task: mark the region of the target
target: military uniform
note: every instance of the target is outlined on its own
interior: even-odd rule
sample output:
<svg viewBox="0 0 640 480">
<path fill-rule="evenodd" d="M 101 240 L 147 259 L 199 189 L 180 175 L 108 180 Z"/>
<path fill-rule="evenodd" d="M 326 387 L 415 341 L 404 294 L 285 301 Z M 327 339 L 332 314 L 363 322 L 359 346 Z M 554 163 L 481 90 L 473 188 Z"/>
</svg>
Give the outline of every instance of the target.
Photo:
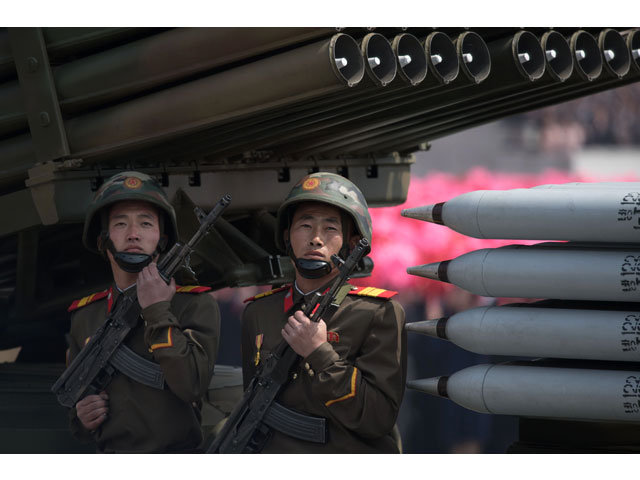
<svg viewBox="0 0 640 480">
<path fill-rule="evenodd" d="M 279 396 L 278 402 L 287 407 L 312 415 L 327 418 L 329 431 L 328 443 L 322 444 L 299 440 L 275 431 L 262 453 L 398 453 L 398 445 L 391 433 L 401 404 L 406 376 L 406 334 L 404 330 L 404 312 L 401 306 L 391 298 L 395 293 L 379 289 L 354 287 L 331 318 L 325 318 L 328 342 L 317 348 L 294 369 L 292 377 Z M 312 297 L 309 293 L 304 297 L 295 287 L 288 286 L 251 298 L 243 314 L 242 331 L 242 350 L 244 383 L 246 387 L 259 365 L 282 340 L 281 330 L 291 314 Z"/>
<path fill-rule="evenodd" d="M 165 376 L 166 386 L 162 391 L 142 384 L 118 372 L 106 388 L 109 410 L 107 420 L 93 432 L 86 431 L 77 417 L 75 408 L 70 410 L 71 430 L 75 436 L 85 441 L 95 441 L 99 452 L 172 452 L 191 451 L 197 448 L 202 440 L 200 417 L 201 398 L 206 392 L 213 370 L 218 347 L 220 326 L 220 314 L 215 298 L 205 293 L 211 289 L 207 287 L 177 287 L 177 293 L 170 302 L 158 302 L 142 310 L 140 322 L 130 333 L 124 343 L 136 353 L 159 364 Z M 68 310 L 73 311 L 71 323 L 71 338 L 68 362 L 72 361 L 89 338 L 104 321 L 119 294 L 114 284 L 110 289 L 74 302 Z"/>
</svg>

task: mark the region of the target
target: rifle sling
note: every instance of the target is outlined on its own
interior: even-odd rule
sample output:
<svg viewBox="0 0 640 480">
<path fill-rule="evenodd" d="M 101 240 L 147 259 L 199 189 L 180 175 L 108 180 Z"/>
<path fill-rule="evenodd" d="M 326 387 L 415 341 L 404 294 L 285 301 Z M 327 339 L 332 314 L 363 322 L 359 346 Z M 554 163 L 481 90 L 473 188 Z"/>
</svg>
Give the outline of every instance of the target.
<svg viewBox="0 0 640 480">
<path fill-rule="evenodd" d="M 165 380 L 163 372 L 160 366 L 156 363 L 146 359 L 136 353 L 125 345 L 121 344 L 116 350 L 109 361 L 117 370 L 136 381 L 150 387 L 162 390 L 165 386 Z"/>
<path fill-rule="evenodd" d="M 317 443 L 326 443 L 328 438 L 328 433 L 326 419 L 322 417 L 310 416 L 284 406 L 274 400 L 261 421 L 274 430 L 289 436 L 299 439 Z"/>
</svg>

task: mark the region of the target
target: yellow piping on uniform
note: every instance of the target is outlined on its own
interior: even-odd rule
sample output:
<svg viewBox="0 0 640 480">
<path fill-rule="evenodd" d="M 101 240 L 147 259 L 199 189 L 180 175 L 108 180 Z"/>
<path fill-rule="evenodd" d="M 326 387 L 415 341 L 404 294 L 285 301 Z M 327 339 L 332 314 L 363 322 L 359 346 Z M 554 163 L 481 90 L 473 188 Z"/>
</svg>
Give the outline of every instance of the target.
<svg viewBox="0 0 640 480">
<path fill-rule="evenodd" d="M 354 367 L 352 376 L 351 381 L 351 391 L 347 394 L 339 398 L 328 401 L 325 404 L 327 407 L 335 403 L 354 397 L 356 393 L 356 385 L 357 373 L 358 371 L 356 367 Z"/>
<path fill-rule="evenodd" d="M 168 329 L 167 342 L 163 343 L 159 343 L 151 345 L 150 350 L 152 352 L 157 349 L 164 348 L 172 347 L 173 345 L 171 333 L 173 327 L 169 326 Z"/>
</svg>

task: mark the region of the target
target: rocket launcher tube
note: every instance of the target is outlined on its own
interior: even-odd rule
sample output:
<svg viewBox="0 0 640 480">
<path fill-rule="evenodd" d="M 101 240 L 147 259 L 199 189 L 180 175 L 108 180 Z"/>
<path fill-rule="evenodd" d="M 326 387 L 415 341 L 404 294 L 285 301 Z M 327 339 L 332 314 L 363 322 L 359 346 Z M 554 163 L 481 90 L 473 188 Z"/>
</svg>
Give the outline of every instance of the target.
<svg viewBox="0 0 640 480">
<path fill-rule="evenodd" d="M 458 56 L 460 69 L 466 78 L 477 84 L 482 82 L 488 77 L 491 70 L 491 55 L 487 46 L 483 39 L 477 33 L 469 31 L 459 35 L 454 42 Z"/>
<path fill-rule="evenodd" d="M 604 29 L 598 36 L 598 46 L 601 52 L 604 60 L 603 65 L 608 74 L 613 77 L 622 78 L 629 72 L 631 65 L 631 55 L 621 34 L 613 29 Z"/>
<path fill-rule="evenodd" d="M 407 268 L 407 273 L 450 283 L 478 295 L 490 297 L 547 298 L 572 300 L 637 301 L 640 287 L 640 249 L 595 247 L 563 244 L 545 244 L 533 246 L 514 245 L 493 249 L 482 249 L 467 253 L 451 260 Z"/>
<path fill-rule="evenodd" d="M 631 60 L 631 67 L 634 73 L 636 74 L 640 72 L 640 29 L 635 28 L 631 30 L 626 34 L 625 38 L 625 42 L 630 55 Z"/>
<path fill-rule="evenodd" d="M 616 361 L 640 362 L 640 311 L 624 311 L 517 307 L 502 306 L 474 308 L 455 314 L 451 317 L 410 323 L 405 326 L 406 330 L 437 338 L 447 339 L 459 347 L 478 354 Z"/>
<path fill-rule="evenodd" d="M 466 368 L 446 377 L 439 377 L 409 381 L 406 387 L 436 396 L 447 397 L 457 404 L 475 412 L 530 417 L 540 417 L 627 422 L 640 422 L 640 371 L 569 368 L 521 365 L 493 365 L 483 364 Z"/>
<path fill-rule="evenodd" d="M 545 53 L 546 65 L 545 72 L 547 76 L 555 80 L 563 82 L 569 78 L 573 72 L 573 60 L 570 47 L 564 36 L 558 32 L 553 30 L 544 33 L 540 40 L 541 45 Z"/>
<path fill-rule="evenodd" d="M 602 72 L 603 66 L 602 56 L 596 40 L 591 34 L 583 30 L 579 30 L 571 35 L 569 39 L 569 44 L 575 58 L 574 70 L 580 79 L 591 81 L 599 77 Z"/>
<path fill-rule="evenodd" d="M 368 77 L 378 86 L 385 86 L 391 82 L 395 77 L 397 72 L 397 60 L 392 47 L 388 40 L 382 35 L 378 33 L 369 33 L 363 38 L 360 46 L 362 55 L 366 59 L 365 68 Z"/>
<path fill-rule="evenodd" d="M 65 124 L 71 150 L 79 155 L 88 155 L 151 144 L 172 135 L 182 135 L 233 120 L 260 113 L 270 108 L 284 107 L 293 103 L 320 97 L 355 85 L 362 80 L 364 73 L 364 61 L 358 45 L 350 36 L 338 33 L 330 39 L 314 43 L 245 65 L 157 92 L 108 108 L 73 118 Z M 339 69 L 335 62 L 336 58 L 347 58 L 347 65 Z M 208 96 L 201 92 L 216 92 Z M 120 128 L 116 129 L 110 128 L 117 123 Z"/>
<path fill-rule="evenodd" d="M 391 45 L 398 62 L 397 73 L 402 80 L 413 86 L 420 84 L 425 78 L 427 74 L 427 62 L 426 53 L 419 39 L 412 35 L 404 33 L 396 36 L 392 41 Z"/>
<path fill-rule="evenodd" d="M 577 185 L 564 187 L 551 185 L 528 189 L 496 190 L 480 190 L 463 194 L 443 203 L 401 210 L 403 216 L 445 225 L 458 233 L 477 238 L 546 240 L 561 240 L 587 242 L 636 243 L 640 238 L 640 190 L 637 183 L 621 183 L 581 188 Z"/>
</svg>

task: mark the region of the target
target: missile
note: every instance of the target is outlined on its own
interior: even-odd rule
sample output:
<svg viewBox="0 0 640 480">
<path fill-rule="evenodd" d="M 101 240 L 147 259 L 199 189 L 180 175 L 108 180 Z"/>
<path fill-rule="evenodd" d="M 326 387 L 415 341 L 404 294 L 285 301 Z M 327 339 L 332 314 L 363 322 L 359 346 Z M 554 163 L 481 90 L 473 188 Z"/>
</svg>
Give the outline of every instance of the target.
<svg viewBox="0 0 640 480">
<path fill-rule="evenodd" d="M 535 189 L 560 188 L 616 188 L 622 190 L 628 189 L 635 190 L 640 190 L 640 182 L 571 182 L 563 184 L 548 184 L 538 185 L 530 188 Z"/>
<path fill-rule="evenodd" d="M 445 318 L 415 322 L 406 324 L 406 330 L 447 340 L 464 349 L 478 354 L 618 361 L 640 361 L 640 311 L 626 311 L 567 309 L 496 306 L 473 308 Z"/>
<path fill-rule="evenodd" d="M 526 365 L 496 365 L 482 364 L 463 369 L 451 375 L 417 380 L 407 382 L 407 387 L 436 396 L 448 398 L 457 404 L 475 412 L 528 417 L 545 417 L 584 420 L 596 420 L 626 422 L 640 422 L 640 371 L 546 367 Z"/>
<path fill-rule="evenodd" d="M 640 188 L 624 187 L 612 187 L 599 189 L 589 188 L 552 188 L 499 190 L 480 190 L 463 194 L 443 203 L 403 210 L 401 214 L 407 217 L 445 225 L 458 233 L 477 238 L 493 238 L 547 240 L 563 240 L 593 242 L 634 243 L 640 239 Z"/>
<path fill-rule="evenodd" d="M 623 301 L 637 302 L 640 289 L 640 249 L 596 247 L 556 243 L 546 243 L 531 246 L 511 245 L 493 249 L 489 248 L 473 251 L 450 260 L 406 268 L 407 273 L 450 283 L 478 295 L 492 297 L 542 298 L 577 300 Z"/>
</svg>

